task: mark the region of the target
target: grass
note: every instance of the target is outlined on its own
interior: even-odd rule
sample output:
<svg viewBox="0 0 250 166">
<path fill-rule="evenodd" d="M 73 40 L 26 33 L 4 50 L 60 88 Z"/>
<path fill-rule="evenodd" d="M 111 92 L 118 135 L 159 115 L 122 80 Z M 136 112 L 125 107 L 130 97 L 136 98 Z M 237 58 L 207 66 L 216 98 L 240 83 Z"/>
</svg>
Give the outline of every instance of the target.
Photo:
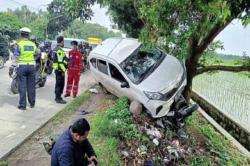
<svg viewBox="0 0 250 166">
<path fill-rule="evenodd" d="M 208 166 L 213 165 L 234 166 L 242 166 L 249 165 L 250 163 L 249 159 L 248 159 L 240 154 L 232 145 L 229 140 L 228 140 L 220 134 L 209 124 L 198 114 L 194 114 L 192 117 L 188 118 L 187 122 L 187 126 L 186 126 L 188 131 L 192 131 L 196 130 L 196 131 L 204 136 L 207 142 L 206 143 L 205 148 L 209 150 L 209 159 L 208 156 L 194 156 L 192 160 L 190 165 L 194 166 L 197 165 Z"/>
<path fill-rule="evenodd" d="M 148 139 L 144 136 L 137 130 L 136 126 L 133 122 L 131 114 L 128 109 L 129 109 L 128 100 L 127 98 L 120 98 L 118 99 L 114 98 L 110 98 L 103 102 L 106 103 L 110 103 L 110 100 L 116 100 L 114 106 L 105 110 L 100 110 L 94 115 L 89 117 L 88 119 L 92 127 L 89 138 L 96 151 L 100 165 L 105 166 L 117 166 L 122 165 L 121 159 L 119 151 L 119 140 L 135 140 L 148 141 Z"/>
</svg>

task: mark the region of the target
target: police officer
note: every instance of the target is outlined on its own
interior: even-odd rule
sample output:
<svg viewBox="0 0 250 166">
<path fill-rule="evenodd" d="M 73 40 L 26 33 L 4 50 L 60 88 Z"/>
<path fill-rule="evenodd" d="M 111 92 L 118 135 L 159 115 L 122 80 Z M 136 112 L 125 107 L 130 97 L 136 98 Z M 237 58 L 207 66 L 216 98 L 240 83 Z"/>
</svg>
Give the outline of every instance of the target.
<svg viewBox="0 0 250 166">
<path fill-rule="evenodd" d="M 65 51 L 62 49 L 64 46 L 64 40 L 63 36 L 59 36 L 58 38 L 57 36 L 57 46 L 53 51 L 53 67 L 55 71 L 56 78 L 55 91 L 55 101 L 60 104 L 66 104 L 66 101 L 62 99 L 61 95 L 62 95 L 65 83 L 65 74 L 67 67 L 67 63 L 68 59 L 67 59 Z"/>
<path fill-rule="evenodd" d="M 21 40 L 18 43 L 18 47 L 15 54 L 17 60 L 18 66 L 17 73 L 19 92 L 19 104 L 18 108 L 21 110 L 26 110 L 26 93 L 27 93 L 29 105 L 32 109 L 35 105 L 36 92 L 35 87 L 35 60 L 34 56 L 36 52 L 37 47 L 36 46 L 33 42 L 29 40 L 29 36 L 31 32 L 32 31 L 28 28 L 25 27 L 20 29 L 21 36 Z"/>
</svg>

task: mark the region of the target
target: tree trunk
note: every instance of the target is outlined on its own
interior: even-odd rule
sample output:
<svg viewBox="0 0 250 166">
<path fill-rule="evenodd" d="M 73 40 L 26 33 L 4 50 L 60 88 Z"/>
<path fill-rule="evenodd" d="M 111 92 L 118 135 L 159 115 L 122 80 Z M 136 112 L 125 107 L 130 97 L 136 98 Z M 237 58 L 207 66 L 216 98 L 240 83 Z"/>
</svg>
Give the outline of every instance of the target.
<svg viewBox="0 0 250 166">
<path fill-rule="evenodd" d="M 192 82 L 196 72 L 196 66 L 194 62 L 192 64 L 192 61 L 188 62 L 187 61 L 189 60 L 186 60 L 186 64 L 184 65 L 186 65 L 187 79 L 187 84 L 184 90 L 183 94 L 187 102 L 189 103 L 191 98 L 190 96 L 192 89 Z"/>
<path fill-rule="evenodd" d="M 192 89 L 192 83 L 193 79 L 196 74 L 197 66 L 197 58 L 194 57 L 198 56 L 196 54 L 197 40 L 193 37 L 191 37 L 189 41 L 189 49 L 187 58 L 185 63 L 187 75 L 187 84 L 183 92 L 183 94 L 185 98 L 188 103 L 190 102 L 190 96 Z"/>
</svg>

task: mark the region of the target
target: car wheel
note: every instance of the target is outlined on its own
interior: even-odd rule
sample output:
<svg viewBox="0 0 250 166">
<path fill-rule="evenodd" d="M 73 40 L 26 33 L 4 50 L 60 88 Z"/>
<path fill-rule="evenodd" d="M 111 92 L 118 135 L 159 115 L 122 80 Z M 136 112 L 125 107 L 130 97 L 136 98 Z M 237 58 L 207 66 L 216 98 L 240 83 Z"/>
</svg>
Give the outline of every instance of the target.
<svg viewBox="0 0 250 166">
<path fill-rule="evenodd" d="M 1 55 L 0 58 L 0 68 L 1 70 L 4 66 L 5 61 L 3 57 Z"/>
<path fill-rule="evenodd" d="M 17 79 L 13 79 L 11 83 L 11 92 L 14 94 L 18 94 L 19 93 L 18 90 L 18 83 Z"/>
<path fill-rule="evenodd" d="M 139 117 L 142 112 L 143 106 L 142 108 L 142 104 L 138 101 L 134 100 L 130 103 L 130 105 L 129 109 L 131 113 L 132 113 L 134 117 Z"/>
</svg>

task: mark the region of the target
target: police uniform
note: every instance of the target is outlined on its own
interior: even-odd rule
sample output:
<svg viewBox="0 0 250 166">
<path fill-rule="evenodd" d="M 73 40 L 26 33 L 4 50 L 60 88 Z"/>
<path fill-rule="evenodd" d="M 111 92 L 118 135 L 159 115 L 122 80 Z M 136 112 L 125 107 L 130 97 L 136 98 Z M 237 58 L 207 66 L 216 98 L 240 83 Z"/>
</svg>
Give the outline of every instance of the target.
<svg viewBox="0 0 250 166">
<path fill-rule="evenodd" d="M 18 50 L 16 55 L 18 58 L 17 63 L 18 61 L 18 67 L 17 71 L 19 96 L 20 97 L 19 102 L 19 109 L 26 109 L 26 93 L 27 91 L 28 100 L 31 107 L 34 107 L 35 103 L 36 94 L 35 85 L 35 72 L 36 74 L 35 67 L 35 60 L 34 55 L 37 49 L 35 43 L 32 42 L 27 39 L 23 39 L 18 42 Z"/>
<path fill-rule="evenodd" d="M 55 99 L 58 103 L 58 101 L 62 101 L 62 99 L 61 95 L 62 95 L 65 83 L 65 74 L 67 67 L 67 59 L 65 51 L 59 46 L 57 46 L 53 51 L 53 68 L 55 71 L 56 78 L 55 91 Z"/>
</svg>

